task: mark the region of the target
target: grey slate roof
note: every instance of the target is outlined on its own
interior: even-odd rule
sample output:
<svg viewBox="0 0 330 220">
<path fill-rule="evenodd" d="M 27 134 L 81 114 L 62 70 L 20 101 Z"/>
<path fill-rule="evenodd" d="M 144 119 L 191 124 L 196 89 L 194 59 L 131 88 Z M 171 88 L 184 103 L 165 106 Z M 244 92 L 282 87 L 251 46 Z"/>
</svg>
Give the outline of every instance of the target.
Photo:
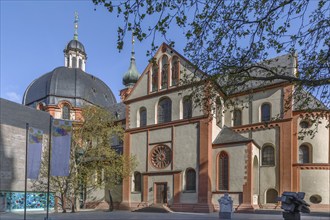
<svg viewBox="0 0 330 220">
<path fill-rule="evenodd" d="M 288 76 L 294 76 L 295 61 L 295 57 L 289 54 L 284 55 L 280 56 L 262 62 L 257 65 L 268 68 L 275 72 L 279 75 Z M 240 86 L 233 86 L 227 89 L 225 93 L 229 95 L 249 90 L 259 88 L 283 82 L 286 80 L 280 79 L 275 79 L 270 81 L 271 80 L 262 81 L 264 80 L 251 80 Z M 249 72 L 251 76 L 271 76 L 269 72 L 260 68 L 255 68 Z M 233 80 L 228 81 L 228 77 L 227 80 L 225 75 L 219 79 L 219 85 L 222 87 L 226 87 L 232 81 L 236 83 L 243 79 L 242 77 L 238 77 Z M 241 73 L 247 75 L 247 73 Z"/>
<path fill-rule="evenodd" d="M 213 144 L 226 144 L 240 142 L 248 142 L 253 140 L 248 138 L 247 138 L 234 131 L 228 127 L 226 126 L 224 126 L 213 142 Z"/>
<path fill-rule="evenodd" d="M 293 109 L 294 111 L 305 110 L 329 110 L 326 106 L 325 104 L 320 101 L 314 96 L 310 93 L 302 89 L 303 90 L 300 90 L 296 93 L 295 91 L 293 98 L 294 96 L 294 100 Z"/>
<path fill-rule="evenodd" d="M 102 107 L 108 107 L 117 102 L 116 101 L 115 97 L 109 87 L 102 81 L 96 77 L 83 71 L 79 68 L 58 67 L 52 71 L 43 75 L 31 83 L 26 90 L 23 99 L 23 105 L 31 105 L 37 102 L 43 102 L 47 105 L 57 105 L 60 100 L 67 100 L 75 107 L 79 107 L 83 106 L 85 101 L 92 104 Z"/>
<path fill-rule="evenodd" d="M 126 118 L 126 107 L 124 103 L 120 102 L 121 103 L 116 103 L 111 105 L 111 107 L 110 105 L 108 109 L 116 118 L 116 120 L 122 120 Z"/>
</svg>

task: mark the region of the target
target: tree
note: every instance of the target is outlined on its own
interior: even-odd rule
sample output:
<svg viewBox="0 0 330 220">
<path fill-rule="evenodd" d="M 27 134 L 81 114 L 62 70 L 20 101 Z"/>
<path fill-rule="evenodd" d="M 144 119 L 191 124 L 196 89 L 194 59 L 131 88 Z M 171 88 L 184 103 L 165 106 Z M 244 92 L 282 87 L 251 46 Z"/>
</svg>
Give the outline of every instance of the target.
<svg viewBox="0 0 330 220">
<path fill-rule="evenodd" d="M 217 84 L 225 78 L 225 83 L 220 86 L 223 93 L 229 95 L 239 86 L 241 91 L 248 90 L 249 82 L 254 81 L 267 82 L 277 80 L 290 83 L 295 86 L 295 94 L 300 100 L 298 109 L 308 109 L 310 100 L 308 97 L 311 93 L 321 101 L 315 108 L 322 110 L 330 107 L 330 50 L 330 2 L 325 0 L 221 0 L 217 1 L 207 0 L 203 1 L 195 0 L 164 0 L 160 1 L 142 0 L 129 1 L 93 0 L 94 4 L 105 6 L 110 13 L 114 13 L 124 21 L 118 28 L 118 39 L 117 46 L 119 50 L 123 49 L 125 36 L 129 30 L 141 41 L 151 37 L 151 49 L 146 52 L 150 57 L 159 48 L 155 44 L 155 38 L 160 34 L 170 46 L 175 47 L 175 39 L 169 38 L 171 28 L 176 27 L 181 28 L 184 33 L 186 44 L 184 53 L 193 64 L 197 74 L 201 69 L 205 74 L 198 74 L 199 79 Z M 272 67 L 267 60 L 281 54 L 288 54 L 292 57 L 298 56 L 299 60 L 291 69 L 297 69 L 296 74 L 285 74 L 288 67 L 282 68 Z M 205 100 L 215 99 L 214 91 L 208 91 Z M 264 74 L 252 74 L 259 71 Z"/>
<path fill-rule="evenodd" d="M 77 198 L 83 190 L 87 195 L 99 188 L 106 188 L 110 194 L 110 189 L 116 185 L 121 183 L 122 179 L 130 175 L 131 169 L 135 167 L 135 162 L 134 158 L 128 158 L 122 155 L 111 148 L 111 142 L 115 137 L 121 139 L 123 134 L 123 129 L 121 124 L 115 123 L 114 118 L 110 112 L 105 109 L 93 106 L 85 106 L 82 111 L 82 120 L 78 122 L 74 122 L 71 148 L 70 163 L 70 172 L 68 177 L 50 177 L 50 187 L 51 191 L 59 193 L 63 212 L 66 212 L 67 205 L 66 202 L 68 198 L 71 201 L 72 211 L 75 212 L 75 203 Z M 33 187 L 38 190 L 46 191 L 47 187 L 48 163 L 48 150 L 45 150 L 41 168 L 41 177 L 33 183 Z M 111 193 L 109 206 L 111 210 L 113 207 Z"/>
</svg>

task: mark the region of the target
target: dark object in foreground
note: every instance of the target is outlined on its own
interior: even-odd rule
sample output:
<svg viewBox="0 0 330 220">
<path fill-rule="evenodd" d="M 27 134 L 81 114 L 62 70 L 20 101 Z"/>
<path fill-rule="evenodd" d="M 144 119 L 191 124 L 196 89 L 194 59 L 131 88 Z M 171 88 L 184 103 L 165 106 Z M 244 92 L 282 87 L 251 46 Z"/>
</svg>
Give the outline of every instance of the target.
<svg viewBox="0 0 330 220">
<path fill-rule="evenodd" d="M 278 198 L 280 199 L 278 200 L 282 203 L 281 207 L 284 211 L 283 212 L 283 216 L 284 220 L 300 220 L 300 212 L 305 213 L 310 213 L 310 209 L 307 207 L 311 206 L 306 202 L 304 200 L 305 193 L 303 192 L 283 192 L 282 196 Z"/>
</svg>

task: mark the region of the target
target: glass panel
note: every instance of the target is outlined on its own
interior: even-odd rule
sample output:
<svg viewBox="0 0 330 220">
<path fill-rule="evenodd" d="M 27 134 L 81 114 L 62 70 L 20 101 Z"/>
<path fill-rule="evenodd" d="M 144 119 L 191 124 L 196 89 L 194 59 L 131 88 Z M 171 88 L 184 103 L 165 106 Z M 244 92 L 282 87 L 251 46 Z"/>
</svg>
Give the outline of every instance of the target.
<svg viewBox="0 0 330 220">
<path fill-rule="evenodd" d="M 261 115 L 261 119 L 263 122 L 266 121 L 270 121 L 271 116 L 270 115 L 270 104 L 263 104 L 261 108 L 262 113 Z"/>
<path fill-rule="evenodd" d="M 309 152 L 309 147 L 305 145 L 303 145 L 299 147 L 299 163 L 310 163 Z"/>
<path fill-rule="evenodd" d="M 147 112 L 145 108 L 142 108 L 140 111 L 140 127 L 142 127 L 146 126 L 147 116 Z"/>
<path fill-rule="evenodd" d="M 179 61 L 177 57 L 173 57 L 172 64 L 172 86 L 176 85 L 178 84 L 179 76 Z"/>
<path fill-rule="evenodd" d="M 196 172 L 193 170 L 191 169 L 187 171 L 186 176 L 186 190 L 188 190 L 195 191 L 196 189 Z"/>
<path fill-rule="evenodd" d="M 190 98 L 188 97 L 184 97 L 183 102 L 183 117 L 184 119 L 191 118 L 192 116 L 192 102 Z"/>
<path fill-rule="evenodd" d="M 152 91 L 157 91 L 158 87 L 158 66 L 156 65 L 153 66 L 152 77 Z"/>
<path fill-rule="evenodd" d="M 72 68 L 76 68 L 77 66 L 77 58 L 76 57 L 72 57 Z"/>
<path fill-rule="evenodd" d="M 271 146 L 267 146 L 263 148 L 262 153 L 262 165 L 275 165 L 274 152 L 274 148 Z"/>
<path fill-rule="evenodd" d="M 62 119 L 66 119 L 69 120 L 70 118 L 70 111 L 69 106 L 65 105 L 64 105 L 62 109 Z"/>
<path fill-rule="evenodd" d="M 162 89 L 167 88 L 168 76 L 168 61 L 167 56 L 163 56 L 162 61 L 162 70 L 161 87 Z"/>
<path fill-rule="evenodd" d="M 158 123 L 168 122 L 171 121 L 171 100 L 167 98 L 161 100 L 158 105 Z"/>
<path fill-rule="evenodd" d="M 228 156 L 225 152 L 221 152 L 219 160 L 219 190 L 228 190 L 229 188 L 229 169 Z"/>
<path fill-rule="evenodd" d="M 242 124 L 241 117 L 242 117 L 241 112 L 241 110 L 237 109 L 235 109 L 233 114 L 234 120 L 234 126 L 238 126 Z"/>
<path fill-rule="evenodd" d="M 134 175 L 134 183 L 135 183 L 134 187 L 134 191 L 139 192 L 141 191 L 141 174 L 139 172 L 135 172 Z"/>
</svg>

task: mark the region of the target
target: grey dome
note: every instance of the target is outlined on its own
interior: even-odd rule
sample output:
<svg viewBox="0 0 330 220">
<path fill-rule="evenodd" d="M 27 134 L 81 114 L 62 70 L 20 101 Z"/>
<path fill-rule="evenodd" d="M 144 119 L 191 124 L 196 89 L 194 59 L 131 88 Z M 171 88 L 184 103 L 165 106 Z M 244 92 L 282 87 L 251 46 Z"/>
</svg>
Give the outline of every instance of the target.
<svg viewBox="0 0 330 220">
<path fill-rule="evenodd" d="M 67 45 L 65 48 L 64 52 L 68 52 L 70 50 L 79 51 L 84 54 L 86 55 L 85 49 L 83 45 L 80 41 L 76 40 L 71 40 Z"/>
<path fill-rule="evenodd" d="M 31 83 L 26 90 L 23 99 L 23 104 L 28 106 L 35 105 L 40 102 L 43 102 L 47 105 L 57 105 L 59 101 L 66 100 L 70 102 L 75 107 L 81 107 L 87 103 L 96 105 L 102 107 L 109 107 L 117 102 L 111 90 L 104 82 L 94 76 L 89 74 L 78 68 L 57 67 L 52 71 L 43 75 Z"/>
</svg>

